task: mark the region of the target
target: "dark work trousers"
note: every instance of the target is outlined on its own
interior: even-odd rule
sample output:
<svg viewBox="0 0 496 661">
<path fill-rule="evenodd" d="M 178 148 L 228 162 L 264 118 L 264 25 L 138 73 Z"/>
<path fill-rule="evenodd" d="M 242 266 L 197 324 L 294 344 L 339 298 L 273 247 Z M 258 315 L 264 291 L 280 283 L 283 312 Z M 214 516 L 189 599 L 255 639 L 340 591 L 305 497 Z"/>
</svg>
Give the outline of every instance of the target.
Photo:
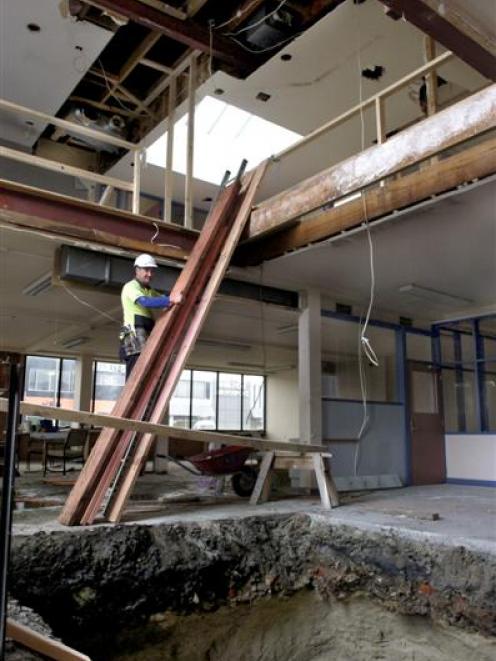
<svg viewBox="0 0 496 661">
<path fill-rule="evenodd" d="M 126 370 L 126 381 L 127 381 L 132 371 L 134 366 L 138 359 L 140 355 L 141 354 L 133 354 L 125 358 Z"/>
</svg>

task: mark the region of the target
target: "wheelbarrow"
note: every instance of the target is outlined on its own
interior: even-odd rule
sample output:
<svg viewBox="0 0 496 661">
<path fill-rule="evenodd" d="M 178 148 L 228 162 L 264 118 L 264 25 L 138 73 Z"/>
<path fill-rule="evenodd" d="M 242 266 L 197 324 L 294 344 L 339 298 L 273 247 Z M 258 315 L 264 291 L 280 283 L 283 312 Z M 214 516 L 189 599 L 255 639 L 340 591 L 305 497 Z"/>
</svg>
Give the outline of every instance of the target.
<svg viewBox="0 0 496 661">
<path fill-rule="evenodd" d="M 242 446 L 227 446 L 189 457 L 187 461 L 195 467 L 196 471 L 185 465 L 184 461 L 165 455 L 157 455 L 172 461 L 189 472 L 198 476 L 203 475 L 216 476 L 231 475 L 231 482 L 234 492 L 241 497 L 249 497 L 254 489 L 258 472 L 253 466 L 245 464 L 250 456 L 256 452 L 253 448 Z"/>
</svg>

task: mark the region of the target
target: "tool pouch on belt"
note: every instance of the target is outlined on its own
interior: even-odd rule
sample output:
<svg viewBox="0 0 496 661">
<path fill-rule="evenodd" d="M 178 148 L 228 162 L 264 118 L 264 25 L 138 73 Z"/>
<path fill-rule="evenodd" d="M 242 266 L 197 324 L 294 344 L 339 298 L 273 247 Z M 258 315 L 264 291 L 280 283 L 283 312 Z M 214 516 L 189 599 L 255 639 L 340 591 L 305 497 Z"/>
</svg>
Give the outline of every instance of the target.
<svg viewBox="0 0 496 661">
<path fill-rule="evenodd" d="M 148 334 L 145 329 L 141 327 L 123 326 L 121 329 L 119 337 L 120 339 L 120 353 L 123 358 L 133 355 L 141 353 L 142 350 L 148 338 Z"/>
</svg>

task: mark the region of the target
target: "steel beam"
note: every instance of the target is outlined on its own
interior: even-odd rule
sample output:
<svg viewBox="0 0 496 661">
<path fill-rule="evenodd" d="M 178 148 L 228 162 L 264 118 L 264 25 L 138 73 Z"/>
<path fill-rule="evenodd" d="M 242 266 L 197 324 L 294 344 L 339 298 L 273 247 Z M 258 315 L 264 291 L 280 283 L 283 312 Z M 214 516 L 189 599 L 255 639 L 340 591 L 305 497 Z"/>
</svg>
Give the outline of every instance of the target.
<svg viewBox="0 0 496 661">
<path fill-rule="evenodd" d="M 184 259 L 190 254 L 199 233 L 169 224 L 155 223 L 150 219 L 127 212 L 103 207 L 97 204 L 52 193 L 10 182 L 0 179 L 0 222 L 70 239 L 86 240 L 99 245 L 106 245 L 139 252 L 147 252 L 156 256 Z"/>
</svg>

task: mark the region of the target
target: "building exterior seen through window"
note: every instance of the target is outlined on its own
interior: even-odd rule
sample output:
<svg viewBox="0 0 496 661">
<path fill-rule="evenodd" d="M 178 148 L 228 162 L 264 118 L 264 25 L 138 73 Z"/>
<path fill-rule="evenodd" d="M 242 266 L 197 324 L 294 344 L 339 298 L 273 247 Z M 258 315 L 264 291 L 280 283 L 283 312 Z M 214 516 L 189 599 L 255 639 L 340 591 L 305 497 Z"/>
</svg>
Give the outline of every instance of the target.
<svg viewBox="0 0 496 661">
<path fill-rule="evenodd" d="M 55 406 L 68 409 L 74 409 L 75 372 L 76 361 L 72 359 L 42 356 L 27 356 L 26 361 L 24 387 L 24 402 L 49 406 Z M 41 419 L 36 416 L 25 416 L 25 422 L 35 426 L 39 425 Z M 64 421 L 58 421 L 59 426 Z"/>
<path fill-rule="evenodd" d="M 184 370 L 171 399 L 167 423 L 173 426 L 197 429 L 243 431 L 265 429 L 265 380 L 264 376 L 201 370 Z M 27 356 L 26 361 L 24 400 L 28 402 L 71 409 L 75 407 L 74 397 L 75 387 L 76 360 L 58 357 L 38 356 Z M 93 367 L 92 412 L 107 414 L 111 412 L 125 382 L 125 366 L 119 363 L 95 361 Z M 34 416 L 27 416 L 26 421 L 37 426 L 41 420 Z"/>
<path fill-rule="evenodd" d="M 257 375 L 236 374 L 205 370 L 184 370 L 171 399 L 168 417 L 164 422 L 173 426 L 193 429 L 235 431 L 265 430 L 265 377 Z M 113 407 L 125 382 L 125 368 L 122 364 L 98 361 L 94 362 L 93 380 L 93 397 L 92 410 L 96 413 L 111 413 Z"/>
</svg>

